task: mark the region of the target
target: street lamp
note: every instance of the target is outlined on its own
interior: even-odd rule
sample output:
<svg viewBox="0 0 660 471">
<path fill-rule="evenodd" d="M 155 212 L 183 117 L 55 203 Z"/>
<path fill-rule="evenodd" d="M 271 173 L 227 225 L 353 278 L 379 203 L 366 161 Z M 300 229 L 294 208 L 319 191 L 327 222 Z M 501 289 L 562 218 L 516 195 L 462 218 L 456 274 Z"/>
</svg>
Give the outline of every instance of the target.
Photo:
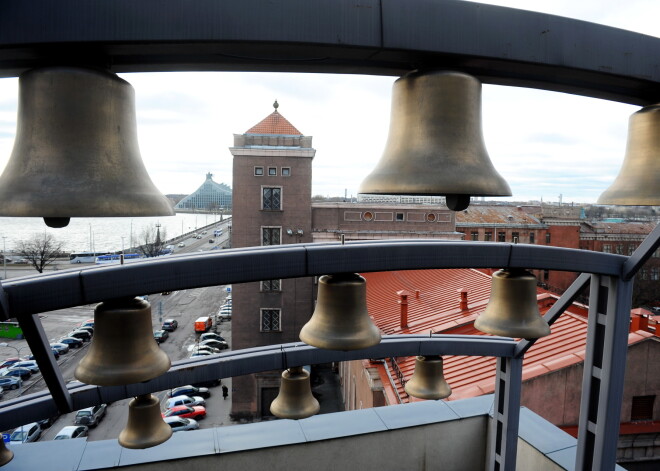
<svg viewBox="0 0 660 471">
<path fill-rule="evenodd" d="M 28 346 L 25 346 L 18 348 L 11 345 L 5 342 L 0 342 L 0 347 L 8 347 L 14 349 L 17 353 L 17 357 L 20 358 L 20 351 L 23 349 L 27 347 Z M 23 382 L 22 378 L 19 377 L 19 387 L 18 396 L 22 395 L 22 388 Z"/>
<path fill-rule="evenodd" d="M 7 278 L 6 258 L 6 236 L 2 236 L 3 242 L 3 256 L 4 276 L 5 281 Z"/>
</svg>

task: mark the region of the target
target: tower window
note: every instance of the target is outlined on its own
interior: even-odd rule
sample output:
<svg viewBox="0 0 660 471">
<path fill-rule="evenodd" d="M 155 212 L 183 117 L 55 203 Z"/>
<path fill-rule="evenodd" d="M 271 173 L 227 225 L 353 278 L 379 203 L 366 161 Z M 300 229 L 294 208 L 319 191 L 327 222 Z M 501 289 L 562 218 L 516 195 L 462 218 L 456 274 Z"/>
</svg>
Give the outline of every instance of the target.
<svg viewBox="0 0 660 471">
<path fill-rule="evenodd" d="M 261 309 L 261 332 L 281 332 L 281 309 Z"/>
<path fill-rule="evenodd" d="M 262 227 L 262 246 L 273 245 L 281 245 L 281 228 L 277 227 Z"/>
<path fill-rule="evenodd" d="M 264 168 L 262 167 L 254 167 L 254 175 L 257 176 L 263 176 L 264 174 Z"/>
<path fill-rule="evenodd" d="M 284 176 L 290 176 L 291 174 L 291 169 L 288 167 L 282 167 L 281 170 L 281 175 Z"/>
<path fill-rule="evenodd" d="M 277 168 L 275 167 L 269 167 L 268 170 L 268 175 L 271 176 L 277 176 Z"/>
<path fill-rule="evenodd" d="M 277 188 L 264 187 L 262 190 L 262 209 L 267 210 L 281 210 L 281 188 Z"/>
</svg>

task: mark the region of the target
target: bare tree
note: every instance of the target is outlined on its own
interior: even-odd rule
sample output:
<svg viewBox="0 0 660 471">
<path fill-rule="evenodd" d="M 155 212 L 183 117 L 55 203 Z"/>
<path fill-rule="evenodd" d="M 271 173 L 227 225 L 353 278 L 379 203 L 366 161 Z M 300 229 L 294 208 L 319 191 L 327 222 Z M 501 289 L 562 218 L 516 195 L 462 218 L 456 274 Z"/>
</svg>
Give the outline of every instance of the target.
<svg viewBox="0 0 660 471">
<path fill-rule="evenodd" d="M 160 224 L 156 224 L 146 228 L 142 231 L 141 236 L 142 245 L 140 245 L 139 250 L 143 253 L 145 257 L 155 257 L 161 255 L 166 244 L 165 242 L 167 238 L 165 229 L 161 230 Z"/>
<path fill-rule="evenodd" d="M 34 234 L 29 240 L 19 242 L 18 247 L 19 254 L 29 262 L 39 273 L 43 273 L 44 268 L 55 260 L 60 255 L 62 247 L 62 242 L 58 241 L 55 237 L 45 232 L 42 234 Z"/>
</svg>

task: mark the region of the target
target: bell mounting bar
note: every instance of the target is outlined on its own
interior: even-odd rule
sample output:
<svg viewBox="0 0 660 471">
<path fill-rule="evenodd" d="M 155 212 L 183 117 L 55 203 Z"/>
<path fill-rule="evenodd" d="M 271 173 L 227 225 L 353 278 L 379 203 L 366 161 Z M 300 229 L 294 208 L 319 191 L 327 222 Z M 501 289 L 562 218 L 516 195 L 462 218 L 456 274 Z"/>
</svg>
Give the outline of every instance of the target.
<svg viewBox="0 0 660 471">
<path fill-rule="evenodd" d="M 188 0 L 114 0 L 110 2 L 90 2 L 86 0 L 3 0 L 0 18 L 0 77 L 15 76 L 34 68 L 52 65 L 69 65 L 109 69 L 114 72 L 201 71 L 268 71 L 334 73 L 400 76 L 412 70 L 455 70 L 475 76 L 485 83 L 543 89 L 642 105 L 660 102 L 660 38 L 547 14 L 455 0 L 317 0 L 293 0 L 269 2 L 258 0 L 196 0 L 192 6 Z"/>
</svg>

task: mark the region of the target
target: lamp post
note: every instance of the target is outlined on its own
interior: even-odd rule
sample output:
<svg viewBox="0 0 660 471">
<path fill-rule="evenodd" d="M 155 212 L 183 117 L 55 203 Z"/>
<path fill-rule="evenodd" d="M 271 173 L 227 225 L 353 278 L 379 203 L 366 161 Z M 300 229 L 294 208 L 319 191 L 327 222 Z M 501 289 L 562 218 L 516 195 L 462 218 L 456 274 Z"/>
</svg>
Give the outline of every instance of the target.
<svg viewBox="0 0 660 471">
<path fill-rule="evenodd" d="M 6 236 L 2 236 L 3 242 L 3 258 L 4 276 L 5 281 L 7 278 L 6 258 Z"/>
<path fill-rule="evenodd" d="M 17 357 L 20 358 L 20 351 L 25 348 L 27 347 L 25 346 L 18 348 L 11 345 L 5 342 L 0 342 L 0 347 L 8 347 L 14 349 L 17 353 Z M 18 396 L 22 395 L 22 388 L 23 382 L 22 378 L 19 377 L 19 387 Z"/>
</svg>

